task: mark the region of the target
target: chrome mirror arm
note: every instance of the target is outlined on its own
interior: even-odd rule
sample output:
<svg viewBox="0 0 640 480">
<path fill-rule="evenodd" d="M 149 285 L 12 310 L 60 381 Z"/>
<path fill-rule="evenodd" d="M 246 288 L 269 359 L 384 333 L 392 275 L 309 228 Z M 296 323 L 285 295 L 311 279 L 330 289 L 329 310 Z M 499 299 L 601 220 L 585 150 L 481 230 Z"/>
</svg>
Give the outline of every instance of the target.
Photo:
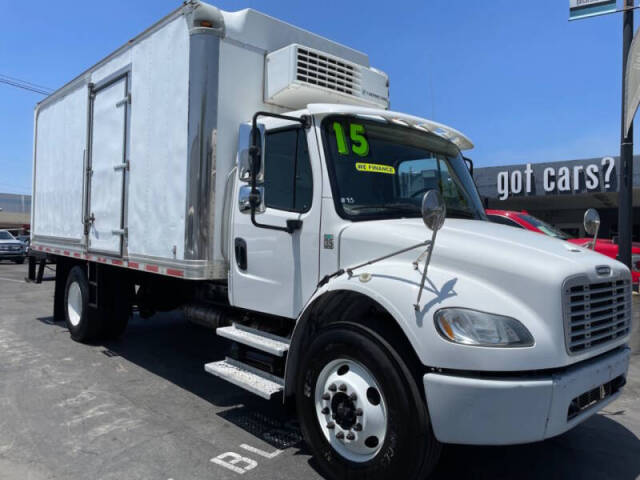
<svg viewBox="0 0 640 480">
<path fill-rule="evenodd" d="M 427 256 L 424 267 L 417 299 L 416 303 L 414 305 L 414 309 L 417 311 L 421 310 L 419 306 L 427 274 L 428 268 L 431 258 L 434 247 L 438 229 L 434 229 L 432 234 L 432 238 L 431 238 Z M 417 265 L 420 258 L 420 256 L 413 265 Z"/>
<path fill-rule="evenodd" d="M 432 241 L 433 240 L 427 240 L 420 243 L 380 257 L 374 259 L 352 267 L 345 269 L 345 270 L 349 277 L 353 277 L 353 271 L 361 268 L 398 255 L 423 246 L 430 246 Z"/>
<path fill-rule="evenodd" d="M 599 229 L 599 222 L 596 227 L 596 229 L 593 238 L 591 242 L 591 249 L 594 250 L 595 250 L 596 242 L 598 237 Z"/>
<path fill-rule="evenodd" d="M 422 201 L 422 208 L 421 208 L 423 220 L 428 229 L 432 229 L 432 236 L 430 242 L 430 247 L 427 255 L 416 302 L 414 308 L 418 313 L 420 310 L 420 302 L 427 274 L 428 269 L 436 241 L 437 231 L 442 227 L 446 217 L 446 205 L 443 200 L 441 194 L 438 190 L 429 190 L 424 195 Z M 416 267 L 422 256 L 422 255 L 413 263 Z"/>
</svg>

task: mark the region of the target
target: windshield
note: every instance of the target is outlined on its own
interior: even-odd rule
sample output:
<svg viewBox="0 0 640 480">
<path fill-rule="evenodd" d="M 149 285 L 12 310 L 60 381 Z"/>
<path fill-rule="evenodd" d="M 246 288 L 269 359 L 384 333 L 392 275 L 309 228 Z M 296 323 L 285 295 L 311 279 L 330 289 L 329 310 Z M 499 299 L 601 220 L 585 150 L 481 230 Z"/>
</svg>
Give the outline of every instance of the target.
<svg viewBox="0 0 640 480">
<path fill-rule="evenodd" d="M 524 220 L 537 228 L 547 235 L 564 240 L 571 238 L 570 236 L 556 228 L 537 218 L 527 214 L 521 214 L 520 217 Z"/>
<path fill-rule="evenodd" d="M 332 179 L 336 208 L 342 217 L 357 220 L 388 218 L 417 217 L 421 216 L 421 204 L 424 193 L 432 189 L 440 190 L 447 207 L 447 217 L 474 219 L 486 219 L 477 191 L 459 150 L 451 142 L 432 134 L 414 128 L 390 124 L 385 121 L 370 120 L 356 117 L 332 116 L 323 121 L 325 150 Z"/>
<path fill-rule="evenodd" d="M 14 240 L 14 238 L 9 232 L 5 231 L 0 231 L 0 240 Z"/>
</svg>

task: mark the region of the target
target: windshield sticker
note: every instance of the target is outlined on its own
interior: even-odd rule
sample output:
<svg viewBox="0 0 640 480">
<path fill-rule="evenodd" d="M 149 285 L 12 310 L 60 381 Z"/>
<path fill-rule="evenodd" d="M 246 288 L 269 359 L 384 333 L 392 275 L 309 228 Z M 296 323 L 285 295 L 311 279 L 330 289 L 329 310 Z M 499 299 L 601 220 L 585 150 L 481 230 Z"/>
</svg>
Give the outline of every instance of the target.
<svg viewBox="0 0 640 480">
<path fill-rule="evenodd" d="M 350 124 L 350 136 L 352 143 L 352 151 L 357 155 L 363 157 L 367 156 L 369 152 L 369 145 L 367 140 L 364 135 L 365 129 L 363 125 L 359 124 Z"/>
<path fill-rule="evenodd" d="M 366 163 L 359 162 L 355 164 L 357 170 L 363 172 L 369 172 L 389 174 L 395 174 L 396 172 L 395 168 L 391 166 L 387 165 Z"/>
<path fill-rule="evenodd" d="M 344 155 L 348 155 L 349 151 L 347 147 L 344 132 L 342 126 L 339 122 L 334 122 L 333 127 L 336 137 L 337 147 L 339 154 Z"/>
<path fill-rule="evenodd" d="M 349 125 L 349 132 L 351 143 L 351 151 L 355 154 L 361 157 L 366 157 L 369 153 L 369 144 L 365 136 L 365 130 L 364 125 L 354 123 Z M 349 150 L 346 138 L 342 125 L 338 122 L 333 122 L 333 128 L 336 138 L 336 144 L 339 155 L 349 155 Z"/>
</svg>

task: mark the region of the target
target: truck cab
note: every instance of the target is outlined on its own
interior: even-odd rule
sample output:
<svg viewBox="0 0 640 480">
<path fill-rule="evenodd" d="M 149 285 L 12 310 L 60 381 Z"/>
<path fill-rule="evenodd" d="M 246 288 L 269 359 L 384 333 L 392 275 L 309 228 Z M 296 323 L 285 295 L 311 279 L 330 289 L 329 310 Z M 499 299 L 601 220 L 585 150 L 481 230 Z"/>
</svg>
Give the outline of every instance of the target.
<svg viewBox="0 0 640 480">
<path fill-rule="evenodd" d="M 342 236 L 359 224 L 392 230 L 394 221 L 405 219 L 420 224 L 422 196 L 429 190 L 444 186 L 443 193 L 451 218 L 486 219 L 479 199 L 456 144 L 431 131 L 442 129 L 468 149 L 472 144 L 459 132 L 427 120 L 389 111 L 328 104 L 316 104 L 290 115 L 308 119 L 310 123 L 307 129 L 299 122 L 266 116 L 261 119 L 261 152 L 257 186 L 260 196 L 253 219 L 248 199 L 252 188 L 249 155 L 250 127 L 241 128 L 234 193 L 237 209 L 228 204 L 233 230 L 228 251 L 233 253 L 230 277 L 230 299 L 234 305 L 256 311 L 268 309 L 267 313 L 296 318 L 313 295 L 321 278 L 345 267 L 344 256 L 351 253 L 340 249 Z M 359 253 L 350 262 L 390 252 L 394 245 L 386 240 L 384 245 L 361 245 Z M 287 223 L 293 222 L 296 229 L 287 234 Z M 293 292 L 291 296 L 278 296 L 282 291 Z M 246 296 L 245 291 L 253 291 L 256 295 Z"/>
<path fill-rule="evenodd" d="M 625 266 L 582 247 L 489 222 L 461 152 L 473 145 L 462 133 L 441 124 L 400 113 L 345 105 L 311 104 L 306 109 L 285 114 L 301 121 L 264 117 L 259 120 L 259 147 L 251 144 L 249 125 L 241 129 L 232 201 L 227 205 L 232 223 L 228 249 L 230 257 L 229 298 L 233 306 L 295 319 L 283 383 L 285 398 L 295 396 L 306 437 L 320 446 L 328 440 L 338 461 L 346 459 L 350 466 L 369 463 L 383 448 L 382 437 L 392 434 L 391 404 L 394 400 L 381 366 L 372 366 L 367 349 L 379 342 L 388 348 L 389 362 L 398 354 L 405 365 L 393 367 L 397 371 L 409 370 L 407 382 L 418 379 L 419 397 L 429 409 L 424 417 L 432 451 L 438 442 L 489 445 L 534 442 L 560 434 L 579 423 L 616 398 L 625 382 L 629 351 L 631 278 Z M 423 197 L 429 191 L 438 191 L 447 213 L 437 236 L 423 222 Z M 382 409 L 368 398 L 372 388 L 385 403 Z M 342 353 L 322 356 L 321 350 L 335 347 Z M 253 171 L 250 149 L 260 157 Z M 340 389 L 364 403 L 340 397 Z M 427 281 L 421 293 L 421 277 L 428 266 Z M 323 331 L 339 345 L 327 346 Z M 358 353 L 358 342 L 373 341 Z M 345 346 L 336 338 L 354 336 Z M 341 368 L 350 378 L 341 384 Z M 250 200 L 253 185 L 258 195 Z"/>
</svg>

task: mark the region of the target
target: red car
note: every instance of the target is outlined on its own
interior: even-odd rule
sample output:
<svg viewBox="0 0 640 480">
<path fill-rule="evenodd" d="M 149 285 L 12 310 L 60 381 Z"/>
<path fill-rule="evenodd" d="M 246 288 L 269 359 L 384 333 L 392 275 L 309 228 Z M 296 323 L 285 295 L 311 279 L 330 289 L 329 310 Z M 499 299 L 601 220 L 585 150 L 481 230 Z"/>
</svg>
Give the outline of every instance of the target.
<svg viewBox="0 0 640 480">
<path fill-rule="evenodd" d="M 591 238 L 573 238 L 549 224 L 531 215 L 525 211 L 520 211 L 498 210 L 487 209 L 486 213 L 489 219 L 493 222 L 525 229 L 544 234 L 570 242 L 582 246 L 588 246 L 592 240 Z M 632 279 L 634 291 L 638 291 L 638 287 L 640 279 L 640 243 L 633 241 L 632 248 Z M 596 240 L 595 251 L 615 259 L 618 255 L 618 245 L 609 239 L 598 239 Z"/>
</svg>

